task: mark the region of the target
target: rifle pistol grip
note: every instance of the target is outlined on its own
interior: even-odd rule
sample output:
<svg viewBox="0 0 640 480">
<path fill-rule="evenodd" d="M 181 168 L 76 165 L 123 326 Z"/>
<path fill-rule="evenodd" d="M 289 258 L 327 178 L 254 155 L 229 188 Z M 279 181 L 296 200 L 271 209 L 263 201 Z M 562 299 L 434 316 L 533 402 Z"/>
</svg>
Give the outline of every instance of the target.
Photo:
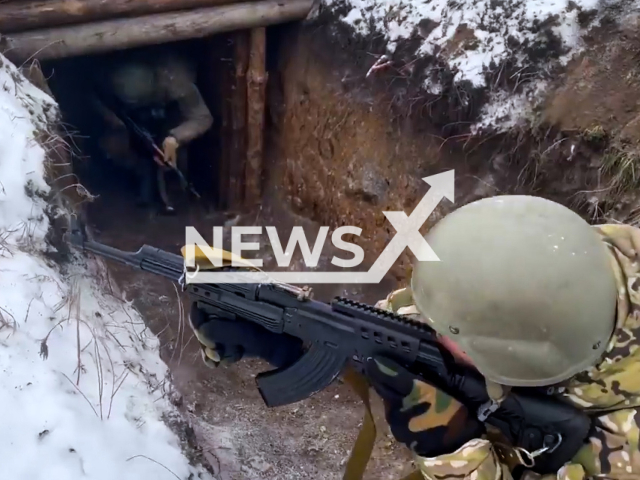
<svg viewBox="0 0 640 480">
<path fill-rule="evenodd" d="M 334 349 L 314 344 L 293 364 L 284 368 L 261 373 L 256 378 L 257 385 L 264 402 L 269 407 L 287 405 L 307 398 L 328 386 L 342 371 L 347 361 L 347 357 Z"/>
</svg>

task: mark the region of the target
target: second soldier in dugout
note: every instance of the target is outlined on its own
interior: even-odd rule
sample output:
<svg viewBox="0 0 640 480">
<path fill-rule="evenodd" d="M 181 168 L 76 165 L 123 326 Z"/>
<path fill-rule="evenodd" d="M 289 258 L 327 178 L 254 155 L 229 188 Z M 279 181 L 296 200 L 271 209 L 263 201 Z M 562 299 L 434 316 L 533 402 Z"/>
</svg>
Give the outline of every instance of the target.
<svg viewBox="0 0 640 480">
<path fill-rule="evenodd" d="M 556 472 L 542 476 L 530 470 L 531 452 L 523 452 L 505 442 L 500 433 L 478 419 L 475 413 L 419 375 L 386 358 L 368 359 L 367 378 L 385 403 L 387 420 L 395 438 L 413 451 L 416 465 L 425 479 L 489 480 L 532 479 L 590 480 L 594 479 L 639 480 L 640 472 L 640 230 L 627 225 L 607 224 L 593 227 L 575 213 L 560 204 L 533 196 L 497 196 L 477 201 L 456 209 L 430 229 L 425 238 L 440 258 L 440 262 L 418 262 L 414 267 L 410 286 L 393 292 L 376 306 L 428 323 L 438 333 L 441 343 L 459 362 L 474 367 L 484 378 L 493 398 L 502 398 L 514 387 L 545 387 L 550 394 L 589 414 L 594 425 L 583 447 Z M 248 356 L 259 356 L 275 366 L 289 365 L 301 355 L 302 346 L 296 338 L 271 333 L 256 324 L 207 316 L 193 304 L 190 323 L 201 343 L 205 363 L 216 365 Z"/>
<path fill-rule="evenodd" d="M 103 127 L 98 139 L 99 148 L 107 159 L 134 172 L 139 180 L 138 202 L 143 205 L 150 205 L 160 200 L 165 212 L 170 213 L 174 210 L 166 189 L 165 176 L 170 166 L 177 167 L 187 176 L 187 147 L 190 142 L 204 134 L 212 126 L 213 118 L 195 83 L 195 67 L 187 58 L 170 51 L 159 53 L 140 52 L 120 54 L 103 64 L 94 75 L 94 94 L 91 102 L 103 121 Z M 154 158 L 138 148 L 132 134 L 116 113 L 118 109 L 113 107 L 113 102 L 118 102 L 118 108 L 123 107 L 129 117 L 138 125 L 153 135 L 161 152 Z"/>
</svg>

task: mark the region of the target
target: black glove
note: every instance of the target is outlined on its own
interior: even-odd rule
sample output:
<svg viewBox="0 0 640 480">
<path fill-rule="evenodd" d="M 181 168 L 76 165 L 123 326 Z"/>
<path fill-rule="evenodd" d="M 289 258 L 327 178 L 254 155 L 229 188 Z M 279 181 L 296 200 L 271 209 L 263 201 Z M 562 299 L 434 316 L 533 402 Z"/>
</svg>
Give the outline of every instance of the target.
<svg viewBox="0 0 640 480">
<path fill-rule="evenodd" d="M 244 357 L 256 357 L 261 358 L 277 368 L 285 367 L 295 362 L 303 354 L 303 344 L 301 340 L 286 334 L 276 334 L 255 323 L 243 320 L 230 320 L 207 314 L 193 302 L 191 307 L 190 318 L 191 326 L 203 349 L 203 355 L 206 363 L 212 362 L 216 364 L 220 362 L 231 363 L 238 361 Z"/>
<path fill-rule="evenodd" d="M 366 367 L 367 376 L 376 391 L 384 401 L 386 412 L 386 419 L 396 440 L 406 445 L 417 454 L 424 457 L 433 457 L 454 452 L 468 441 L 481 436 L 484 432 L 484 425 L 468 411 L 464 405 L 441 390 L 428 383 L 421 377 L 413 374 L 393 361 L 382 357 L 376 357 L 368 360 Z"/>
</svg>

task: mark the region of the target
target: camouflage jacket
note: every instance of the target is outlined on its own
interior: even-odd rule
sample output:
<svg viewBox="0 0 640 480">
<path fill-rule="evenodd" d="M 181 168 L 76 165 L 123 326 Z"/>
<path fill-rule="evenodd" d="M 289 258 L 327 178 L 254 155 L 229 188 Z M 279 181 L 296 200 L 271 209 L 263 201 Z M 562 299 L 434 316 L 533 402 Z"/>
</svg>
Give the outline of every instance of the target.
<svg viewBox="0 0 640 480">
<path fill-rule="evenodd" d="M 608 245 L 619 288 L 617 311 L 617 325 L 604 356 L 599 364 L 577 375 L 564 384 L 563 396 L 576 406 L 592 414 L 595 419 L 595 430 L 590 440 L 573 459 L 555 474 L 542 477 L 543 480 L 589 480 L 599 478 L 618 480 L 640 480 L 640 264 L 632 258 L 634 249 L 640 253 L 640 229 L 622 225 L 603 225 L 595 227 Z M 511 470 L 518 462 L 514 451 L 490 440 L 487 436 L 469 441 L 455 452 L 434 458 L 417 457 L 416 462 L 425 478 L 431 480 L 449 478 L 460 480 L 512 480 Z M 395 291 L 378 303 L 378 307 L 420 319 L 411 297 L 411 292 L 408 288 Z"/>
<path fill-rule="evenodd" d="M 170 129 L 168 134 L 174 137 L 181 146 L 204 134 L 212 126 L 213 118 L 195 83 L 195 75 L 191 65 L 178 55 L 167 54 L 163 56 L 141 57 L 113 61 L 101 69 L 99 81 L 104 82 L 120 100 L 134 108 L 174 104 L 178 107 L 180 117 L 177 125 Z M 124 126 L 111 110 L 95 96 L 92 100 L 106 122 L 112 127 L 118 128 Z"/>
</svg>

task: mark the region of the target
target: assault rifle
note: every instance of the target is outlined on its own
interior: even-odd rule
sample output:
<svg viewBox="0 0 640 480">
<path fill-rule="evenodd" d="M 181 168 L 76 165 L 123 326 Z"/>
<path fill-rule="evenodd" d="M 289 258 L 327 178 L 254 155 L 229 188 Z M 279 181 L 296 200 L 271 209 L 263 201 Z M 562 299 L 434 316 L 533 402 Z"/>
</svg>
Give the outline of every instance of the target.
<svg viewBox="0 0 640 480">
<path fill-rule="evenodd" d="M 570 405 L 535 389 L 513 389 L 499 407 L 490 400 L 484 380 L 475 370 L 457 365 L 437 341 L 435 332 L 426 325 L 346 298 L 337 297 L 329 304 L 312 299 L 308 290 L 286 284 L 270 283 L 251 284 L 239 283 L 216 284 L 184 283 L 185 262 L 182 256 L 145 245 L 136 252 L 127 252 L 87 239 L 78 226 L 72 226 L 70 241 L 84 250 L 123 264 L 179 282 L 199 308 L 226 319 L 240 319 L 258 324 L 272 332 L 291 335 L 304 341 L 309 347 L 299 360 L 291 366 L 260 373 L 256 378 L 257 387 L 266 405 L 270 407 L 290 404 L 307 398 L 331 384 L 348 364 L 363 374 L 366 358 L 380 354 L 392 358 L 460 400 L 483 421 L 498 428 L 511 444 L 530 453 L 531 470 L 541 474 L 554 473 L 574 456 L 589 436 L 591 421 L 587 415 Z M 225 271 L 239 271 L 239 267 L 227 267 Z"/>
<path fill-rule="evenodd" d="M 151 133 L 146 129 L 142 127 L 133 120 L 122 103 L 114 94 L 108 93 L 104 87 L 97 85 L 94 89 L 97 96 L 124 124 L 127 129 L 133 136 L 137 146 L 151 158 L 159 157 L 162 159 L 164 154 L 157 144 L 155 139 Z M 163 164 L 171 169 L 178 175 L 182 189 L 189 189 L 193 195 L 200 199 L 201 197 L 192 184 L 187 181 L 180 169 L 166 162 L 162 161 Z"/>
</svg>

